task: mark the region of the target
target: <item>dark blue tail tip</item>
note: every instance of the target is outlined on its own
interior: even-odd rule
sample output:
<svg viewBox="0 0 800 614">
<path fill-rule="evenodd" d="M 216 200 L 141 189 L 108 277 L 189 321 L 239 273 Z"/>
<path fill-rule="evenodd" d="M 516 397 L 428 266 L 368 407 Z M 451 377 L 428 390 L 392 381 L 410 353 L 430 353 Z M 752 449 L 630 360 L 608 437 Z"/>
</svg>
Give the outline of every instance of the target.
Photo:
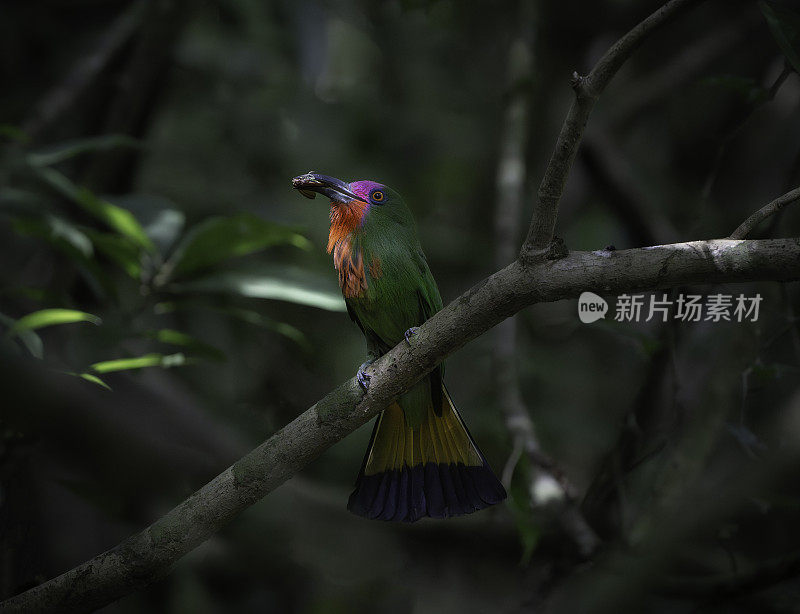
<svg viewBox="0 0 800 614">
<path fill-rule="evenodd" d="M 413 522 L 425 517 L 442 518 L 465 515 L 499 503 L 507 497 L 505 489 L 487 464 L 480 466 L 467 466 L 461 463 L 449 464 L 426 463 L 411 468 L 407 466 L 373 475 L 360 475 L 355 490 L 349 498 L 348 509 L 354 514 L 371 519 L 402 522 Z"/>
</svg>

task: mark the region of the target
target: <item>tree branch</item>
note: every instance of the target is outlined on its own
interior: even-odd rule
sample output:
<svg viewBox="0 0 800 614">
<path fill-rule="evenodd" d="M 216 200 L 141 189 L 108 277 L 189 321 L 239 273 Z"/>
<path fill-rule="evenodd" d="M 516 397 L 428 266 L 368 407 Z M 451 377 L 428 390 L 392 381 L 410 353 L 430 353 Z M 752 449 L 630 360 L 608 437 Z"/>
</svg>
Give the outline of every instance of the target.
<svg viewBox="0 0 800 614">
<path fill-rule="evenodd" d="M 700 3 L 705 0 L 671 0 L 632 29 L 614 44 L 602 57 L 587 76 L 582 77 L 575 73 L 573 79 L 573 85 L 576 95 L 558 136 L 554 151 L 545 171 L 538 190 L 538 196 L 528 234 L 519 256 L 525 263 L 542 256 L 552 240 L 561 197 L 588 119 L 596 101 L 618 70 L 647 36 L 675 15 Z"/>
<path fill-rule="evenodd" d="M 61 575 L 0 604 L 2 612 L 57 612 L 82 611 L 100 607 L 165 575 L 177 560 L 226 525 L 237 515 L 291 477 L 330 446 L 377 414 L 393 399 L 440 363 L 445 357 L 522 308 L 535 303 L 576 297 L 585 290 L 604 294 L 662 289 L 690 283 L 725 283 L 764 280 L 788 281 L 800 279 L 800 238 L 769 240 L 723 240 L 699 241 L 612 252 L 575 252 L 558 260 L 547 260 L 528 267 L 516 261 L 473 287 L 420 327 L 411 346 L 402 342 L 368 369 L 372 379 L 369 391 L 362 396 L 355 378 L 342 384 L 270 438 L 150 526 L 111 549 Z"/>
<path fill-rule="evenodd" d="M 800 200 L 800 186 L 777 198 L 761 208 L 750 216 L 739 226 L 733 231 L 729 237 L 731 239 L 743 239 L 749 234 L 764 220 L 782 210 L 783 208 Z"/>
</svg>

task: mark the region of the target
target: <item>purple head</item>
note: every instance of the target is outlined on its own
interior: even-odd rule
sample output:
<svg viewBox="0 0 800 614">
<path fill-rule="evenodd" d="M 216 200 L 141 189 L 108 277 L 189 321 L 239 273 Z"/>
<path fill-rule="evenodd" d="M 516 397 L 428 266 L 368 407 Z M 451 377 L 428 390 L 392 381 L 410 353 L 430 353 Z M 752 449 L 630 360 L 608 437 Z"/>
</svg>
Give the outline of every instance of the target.
<svg viewBox="0 0 800 614">
<path fill-rule="evenodd" d="M 349 184 L 351 191 L 361 199 L 369 203 L 370 199 L 369 197 L 373 190 L 386 188 L 382 184 L 369 180 L 358 180 L 360 181 L 355 181 Z"/>
</svg>

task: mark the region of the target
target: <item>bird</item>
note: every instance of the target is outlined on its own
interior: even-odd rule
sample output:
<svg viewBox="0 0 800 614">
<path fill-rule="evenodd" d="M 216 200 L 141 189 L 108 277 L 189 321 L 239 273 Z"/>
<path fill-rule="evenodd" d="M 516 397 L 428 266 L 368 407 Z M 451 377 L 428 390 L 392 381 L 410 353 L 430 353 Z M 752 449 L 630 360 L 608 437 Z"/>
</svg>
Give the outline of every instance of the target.
<svg viewBox="0 0 800 614">
<path fill-rule="evenodd" d="M 442 308 L 442 298 L 419 241 L 413 216 L 398 192 L 373 180 L 345 181 L 312 171 L 293 178 L 292 186 L 308 199 L 320 194 L 330 199 L 330 226 L 326 252 L 331 253 L 347 311 L 366 339 L 367 359 L 357 370 L 357 380 L 366 391 L 370 385 L 366 367 L 402 341 L 410 343 L 418 327 Z M 347 507 L 352 513 L 366 518 L 387 521 L 414 522 L 423 518 L 445 518 L 472 513 L 501 502 L 508 495 L 467 429 L 442 380 L 442 364 L 387 407 L 376 419 L 369 445 Z"/>
</svg>

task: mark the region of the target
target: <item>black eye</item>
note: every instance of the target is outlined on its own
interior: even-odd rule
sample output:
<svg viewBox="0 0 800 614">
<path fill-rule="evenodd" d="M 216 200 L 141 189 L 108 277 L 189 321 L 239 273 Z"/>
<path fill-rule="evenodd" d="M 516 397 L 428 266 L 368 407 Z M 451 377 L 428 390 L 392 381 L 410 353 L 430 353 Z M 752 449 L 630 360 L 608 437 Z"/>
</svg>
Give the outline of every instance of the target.
<svg viewBox="0 0 800 614">
<path fill-rule="evenodd" d="M 382 202 L 384 199 L 384 193 L 381 191 L 377 190 L 371 193 L 371 199 L 376 202 Z"/>
</svg>

